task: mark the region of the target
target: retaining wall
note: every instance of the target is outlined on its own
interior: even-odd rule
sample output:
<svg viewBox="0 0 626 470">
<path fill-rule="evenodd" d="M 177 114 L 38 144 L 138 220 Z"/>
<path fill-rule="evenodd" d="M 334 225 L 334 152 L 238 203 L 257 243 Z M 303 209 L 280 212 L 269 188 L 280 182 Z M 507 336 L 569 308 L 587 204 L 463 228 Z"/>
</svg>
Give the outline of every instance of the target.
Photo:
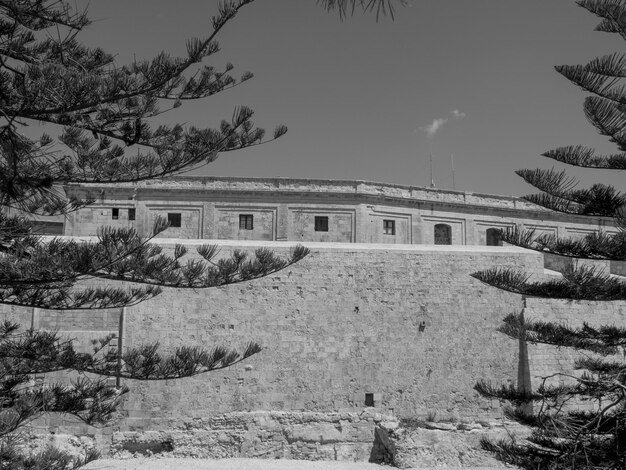
<svg viewBox="0 0 626 470">
<path fill-rule="evenodd" d="M 3 317 L 19 319 L 28 326 L 55 328 L 72 337 L 83 339 L 118 332 L 124 348 L 158 340 L 165 351 L 183 345 L 243 347 L 249 340 L 260 342 L 264 351 L 233 368 L 192 378 L 159 382 L 124 381 L 131 388 L 117 422 L 109 428 L 95 431 L 65 418 L 51 417 L 37 421 L 38 429 L 107 435 L 110 443 L 114 433 L 157 431 L 187 427 L 198 420 L 226 413 L 265 410 L 285 412 L 358 413 L 369 403 L 388 415 L 425 417 L 435 411 L 440 419 L 493 418 L 501 416 L 500 403 L 480 398 L 472 387 L 479 378 L 505 383 L 518 381 L 520 344 L 495 331 L 505 314 L 523 309 L 521 296 L 497 290 L 475 280 L 470 273 L 495 266 L 517 267 L 537 276 L 543 275 L 542 255 L 513 247 L 428 246 L 310 243 L 311 255 L 301 262 L 265 279 L 201 291 L 166 289 L 161 296 L 134 307 L 105 312 L 51 313 L 3 307 Z M 625 324 L 625 303 L 594 303 L 590 310 L 580 302 L 528 300 L 526 318 L 589 320 Z M 540 375 L 570 368 L 573 356 L 549 348 L 530 346 L 527 360 L 534 384 Z M 220 242 L 222 256 L 234 250 L 268 247 L 285 254 L 293 244 L 276 242 L 228 242 Z M 180 240 L 192 248 L 199 241 Z"/>
</svg>

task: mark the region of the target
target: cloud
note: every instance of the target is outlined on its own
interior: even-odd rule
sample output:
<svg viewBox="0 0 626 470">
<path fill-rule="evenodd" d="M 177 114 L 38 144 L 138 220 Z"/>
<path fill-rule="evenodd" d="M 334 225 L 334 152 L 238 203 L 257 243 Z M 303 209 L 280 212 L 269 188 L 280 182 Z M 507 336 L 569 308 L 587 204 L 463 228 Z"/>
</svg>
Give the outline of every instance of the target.
<svg viewBox="0 0 626 470">
<path fill-rule="evenodd" d="M 466 115 L 464 112 L 460 112 L 458 109 L 454 109 L 452 112 L 453 117 L 457 119 L 460 119 L 466 117 Z"/>
<path fill-rule="evenodd" d="M 446 118 L 438 118 L 434 119 L 432 123 L 426 126 L 420 127 L 419 129 L 425 132 L 428 137 L 432 137 L 450 120 Z"/>
<path fill-rule="evenodd" d="M 461 119 L 466 117 L 466 113 L 462 112 L 455 108 L 451 113 L 452 118 L 438 118 L 434 119 L 431 123 L 425 126 L 419 127 L 418 129 L 426 133 L 427 137 L 431 138 L 435 136 L 442 128 L 446 124 L 452 119 Z"/>
</svg>

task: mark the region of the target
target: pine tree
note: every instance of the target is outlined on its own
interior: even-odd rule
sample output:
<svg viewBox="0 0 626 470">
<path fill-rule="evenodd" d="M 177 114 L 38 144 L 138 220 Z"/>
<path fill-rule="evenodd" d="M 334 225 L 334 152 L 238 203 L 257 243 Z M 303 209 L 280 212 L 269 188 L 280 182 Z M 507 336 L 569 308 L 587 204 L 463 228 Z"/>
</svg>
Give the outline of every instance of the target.
<svg viewBox="0 0 626 470">
<path fill-rule="evenodd" d="M 159 218 L 148 235 L 130 229 L 101 228 L 96 241 L 87 243 L 64 239 L 44 240 L 33 234 L 32 216 L 65 214 L 91 204 L 90 200 L 66 199 L 63 184 L 135 182 L 174 175 L 214 161 L 219 153 L 256 146 L 283 136 L 287 129 L 279 124 L 270 138 L 252 123 L 252 109 L 236 107 L 231 118 L 223 121 L 218 129 L 201 129 L 179 125 L 153 125 L 160 115 L 189 101 L 203 99 L 248 81 L 253 75 L 247 71 L 236 77 L 230 62 L 219 68 L 204 63 L 220 50 L 216 37 L 251 0 L 228 0 L 217 2 L 218 13 L 212 18 L 212 29 L 205 38 L 187 40 L 187 55 L 178 59 L 162 53 L 151 60 L 138 60 L 122 67 L 104 49 L 87 47 L 79 41 L 79 34 L 90 22 L 87 12 L 79 10 L 64 0 L 0 0 L 0 304 L 56 310 L 95 309 L 131 306 L 158 296 L 162 287 L 207 288 L 258 279 L 288 267 L 306 257 L 308 250 L 298 245 L 286 259 L 265 250 L 256 250 L 254 258 L 236 250 L 229 258 L 218 260 L 216 246 L 203 245 L 192 259 L 184 246 L 176 246 L 172 256 L 150 241 L 169 226 Z M 105 378 L 160 380 L 186 377 L 229 367 L 259 352 L 262 347 L 252 341 L 240 352 L 221 347 L 209 351 L 193 347 L 179 347 L 171 356 L 161 356 L 155 344 L 120 352 L 108 347 L 112 338 L 102 338 L 90 353 L 78 352 L 76 345 L 53 332 L 29 330 L 7 321 L 0 325 L 0 468 L 65 468 L 82 464 L 53 448 L 33 457 L 21 455 L 15 446 L 17 430 L 42 413 L 66 413 L 92 424 L 104 423 L 112 417 L 128 388 L 110 387 Z M 405 0 L 334 0 L 317 2 L 328 11 L 338 11 L 341 18 L 355 9 L 393 16 L 395 2 L 403 4 Z M 68 386 L 52 383 L 34 386 L 32 376 L 59 371 L 79 371 L 82 377 Z M 53 135 L 32 136 L 26 128 L 32 122 L 44 123 Z"/>
<path fill-rule="evenodd" d="M 253 258 L 237 251 L 229 258 L 217 260 L 216 246 L 202 245 L 195 259 L 186 259 L 187 249 L 177 245 L 172 256 L 150 241 L 169 226 L 165 220 L 158 220 L 147 237 L 131 229 L 101 229 L 95 242 L 83 243 L 66 239 L 45 240 L 32 234 L 31 215 L 63 214 L 90 204 L 88 200 L 65 199 L 63 184 L 133 182 L 170 175 L 213 161 L 220 152 L 242 149 L 276 139 L 287 131 L 279 125 L 270 138 L 252 124 L 252 110 L 240 106 L 217 130 L 152 124 L 160 114 L 187 101 L 206 98 L 251 79 L 250 72 L 234 77 L 231 63 L 220 69 L 203 63 L 219 50 L 217 35 L 251 0 L 221 1 L 207 38 L 188 40 L 186 57 L 174 58 L 163 53 L 151 60 L 119 66 L 112 55 L 99 48 L 88 48 L 78 40 L 79 33 L 90 23 L 86 12 L 73 9 L 68 2 L 56 0 L 0 0 L 0 304 L 51 309 L 61 315 L 67 309 L 101 309 L 135 305 L 159 294 L 162 287 L 205 288 L 258 279 L 285 268 L 302 259 L 308 250 L 298 246 L 284 259 L 267 250 L 257 250 Z M 90 353 L 78 352 L 75 344 L 52 332 L 20 329 L 20 325 L 5 321 L 0 326 L 0 468 L 60 468 L 80 464 L 53 448 L 33 458 L 21 455 L 15 448 L 17 430 L 42 413 L 66 413 L 91 424 L 104 423 L 114 414 L 127 388 L 109 386 L 106 377 L 146 380 L 181 378 L 228 367 L 259 352 L 262 348 L 252 341 L 241 352 L 218 346 L 213 351 L 184 345 L 169 356 L 160 355 L 155 344 L 119 352 L 107 346 L 112 338 L 103 338 Z M 69 386 L 52 383 L 33 385 L 32 375 L 77 370 L 82 376 Z M 29 136 L 24 129 L 32 122 L 45 123 L 56 135 Z M 119 287 L 120 282 L 131 283 L 131 287 Z"/>
<path fill-rule="evenodd" d="M 523 313 L 512 313 L 506 317 L 500 331 L 513 338 L 531 343 L 572 349 L 581 352 L 572 373 L 555 372 L 555 376 L 564 380 L 558 385 L 542 384 L 534 390 L 505 386 L 499 387 L 481 380 L 475 387 L 483 396 L 505 400 L 516 407 L 507 410 L 508 416 L 533 428 L 527 441 L 483 441 L 483 446 L 497 454 L 502 460 L 530 469 L 626 469 L 626 330 L 623 326 L 607 325 L 596 326 L 586 323 L 579 327 L 524 318 Z M 537 169 L 517 171 L 518 175 L 542 192 L 525 197 L 531 202 L 567 214 L 610 217 L 616 221 L 617 233 L 596 232 L 581 239 L 566 239 L 515 230 L 501 233 L 503 240 L 514 245 L 576 259 L 626 261 L 626 220 L 624 212 L 625 195 L 605 184 L 596 184 L 586 189 L 578 189 L 578 182 L 563 171 Z M 556 71 L 591 95 L 584 100 L 584 112 L 590 123 L 618 149 L 613 155 L 599 155 L 593 149 L 579 145 L 557 148 L 542 155 L 569 165 L 587 168 L 622 170 L 626 168 L 626 89 L 622 86 L 626 73 L 626 54 L 615 53 L 594 59 L 585 65 L 557 66 Z M 473 274 L 476 278 L 490 285 L 529 297 L 586 301 L 626 301 L 626 284 L 623 279 L 575 260 L 562 274 L 562 278 L 546 282 L 530 280 L 526 272 L 497 268 Z M 626 41 L 626 2 L 622 0 L 579 0 L 577 4 L 600 18 L 597 31 L 617 34 Z M 594 316 L 590 310 L 588 320 Z"/>
</svg>

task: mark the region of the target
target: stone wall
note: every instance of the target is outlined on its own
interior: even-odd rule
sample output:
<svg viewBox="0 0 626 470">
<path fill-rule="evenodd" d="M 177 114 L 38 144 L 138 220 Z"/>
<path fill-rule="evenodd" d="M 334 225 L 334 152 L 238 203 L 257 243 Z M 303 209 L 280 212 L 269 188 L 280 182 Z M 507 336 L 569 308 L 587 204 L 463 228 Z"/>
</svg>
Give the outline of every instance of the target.
<svg viewBox="0 0 626 470">
<path fill-rule="evenodd" d="M 529 347 L 528 357 L 519 359 L 520 344 L 495 331 L 504 315 L 525 308 L 521 296 L 497 290 L 474 280 L 470 273 L 497 265 L 522 269 L 536 276 L 544 275 L 542 255 L 513 247 L 436 246 L 310 243 L 311 255 L 290 268 L 260 280 L 211 289 L 167 289 L 158 297 L 134 307 L 108 312 L 51 312 L 2 307 L 2 317 L 18 320 L 27 326 L 56 329 L 81 341 L 118 333 L 122 348 L 158 341 L 165 352 L 181 345 L 243 347 L 249 340 L 261 343 L 264 351 L 231 368 L 187 379 L 158 382 L 123 381 L 131 388 L 120 413 L 120 420 L 111 427 L 96 431 L 64 417 L 49 417 L 36 423 L 39 430 L 108 435 L 109 441 L 115 433 L 161 431 L 186 428 L 192 423 L 228 413 L 265 410 L 274 412 L 359 413 L 369 404 L 388 415 L 424 418 L 434 412 L 444 420 L 487 419 L 501 416 L 500 403 L 481 398 L 472 388 L 478 378 L 501 382 L 516 382 L 521 361 L 529 364 L 533 386 L 540 376 L 560 370 L 570 370 L 574 356 L 562 351 L 536 346 Z M 602 322 L 626 325 L 626 304 L 622 302 L 586 304 L 582 302 L 529 300 L 524 311 L 528 318 Z M 293 244 L 278 242 L 228 242 L 219 243 L 222 257 L 236 249 L 268 248 L 286 254 Z M 192 248 L 203 241 L 172 240 L 168 250 L 178 241 Z"/>
<path fill-rule="evenodd" d="M 277 459 L 365 461 L 384 462 L 387 457 L 384 446 L 376 446 L 375 428 L 382 422 L 393 418 L 371 411 L 358 413 L 338 412 L 321 413 L 317 412 L 258 412 L 235 412 L 191 420 L 173 427 L 145 432 L 139 431 L 119 431 L 112 434 L 110 454 L 120 457 L 138 455 L 165 454 L 172 456 L 208 458 L 212 459 L 239 457 Z"/>
<path fill-rule="evenodd" d="M 262 353 L 235 367 L 206 376 L 166 383 L 130 383 L 132 391 L 123 409 L 133 426 L 149 425 L 152 420 L 181 419 L 240 410 L 294 410 L 325 411 L 360 409 L 365 406 L 366 394 L 373 394 L 374 404 L 398 415 L 426 414 L 434 408 L 455 417 L 498 412 L 498 405 L 479 398 L 471 388 L 478 377 L 515 381 L 517 375 L 518 345 L 495 331 L 503 315 L 520 305 L 520 297 L 488 287 L 468 276 L 473 271 L 495 265 L 509 265 L 536 272 L 542 271 L 541 257 L 531 252 L 510 248 L 417 247 L 366 245 L 314 245 L 310 257 L 282 272 L 257 281 L 208 290 L 166 291 L 157 299 L 126 310 L 124 318 L 124 346 L 136 345 L 158 339 L 165 350 L 183 344 L 210 347 L 219 343 L 239 347 L 253 339 L 265 347 Z M 262 244 L 282 252 L 289 244 Z M 238 245 L 221 243 L 223 254 Z"/>
<path fill-rule="evenodd" d="M 376 406 L 400 416 L 425 414 L 434 409 L 454 417 L 498 413 L 498 404 L 480 399 L 471 388 L 478 377 L 507 381 L 517 379 L 518 345 L 495 331 L 503 316 L 520 304 L 520 297 L 488 287 L 468 276 L 473 271 L 495 265 L 515 266 L 538 273 L 542 270 L 541 256 L 517 248 L 392 246 L 348 244 L 311 244 L 312 252 L 305 260 L 275 275 L 260 280 L 207 290 L 167 290 L 157 298 L 123 311 L 121 327 L 123 348 L 158 340 L 165 351 L 183 345 L 243 347 L 250 340 L 259 342 L 265 350 L 234 368 L 180 381 L 127 383 L 132 390 L 125 402 L 123 427 L 149 427 L 178 420 L 242 410 L 301 410 L 325 412 L 363 409 L 368 393 Z M 63 330 L 73 337 L 99 337 L 116 331 L 114 326 L 104 322 L 101 328 L 92 325 L 99 312 L 56 313 L 57 324 L 48 313 L 32 313 L 25 318 L 47 317 L 45 327 Z M 249 244 L 224 241 L 220 247 L 223 255 L 236 248 L 272 247 L 279 252 L 288 252 L 290 243 Z M 83 332 L 78 324 L 80 314 L 84 319 Z"/>
</svg>

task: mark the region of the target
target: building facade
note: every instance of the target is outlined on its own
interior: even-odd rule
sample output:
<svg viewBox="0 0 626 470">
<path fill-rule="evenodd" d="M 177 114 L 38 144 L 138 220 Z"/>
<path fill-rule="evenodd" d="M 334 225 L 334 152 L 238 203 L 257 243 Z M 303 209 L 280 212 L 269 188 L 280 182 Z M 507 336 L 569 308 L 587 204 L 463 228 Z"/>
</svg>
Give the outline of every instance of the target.
<svg viewBox="0 0 626 470">
<path fill-rule="evenodd" d="M 70 236 L 94 236 L 99 226 L 134 227 L 141 233 L 149 233 L 158 215 L 170 221 L 170 228 L 158 236 L 167 238 L 233 240 L 340 242 L 349 243 L 468 245 L 500 245 L 496 230 L 516 227 L 535 230 L 539 234 L 576 237 L 600 230 L 611 232 L 616 230 L 611 218 L 574 216 L 556 213 L 513 197 L 368 182 L 272 178 L 195 177 L 178 177 L 169 179 L 130 184 L 103 185 L 87 184 L 65 186 L 68 196 L 95 200 L 93 204 L 68 215 L 63 234 Z"/>
</svg>

